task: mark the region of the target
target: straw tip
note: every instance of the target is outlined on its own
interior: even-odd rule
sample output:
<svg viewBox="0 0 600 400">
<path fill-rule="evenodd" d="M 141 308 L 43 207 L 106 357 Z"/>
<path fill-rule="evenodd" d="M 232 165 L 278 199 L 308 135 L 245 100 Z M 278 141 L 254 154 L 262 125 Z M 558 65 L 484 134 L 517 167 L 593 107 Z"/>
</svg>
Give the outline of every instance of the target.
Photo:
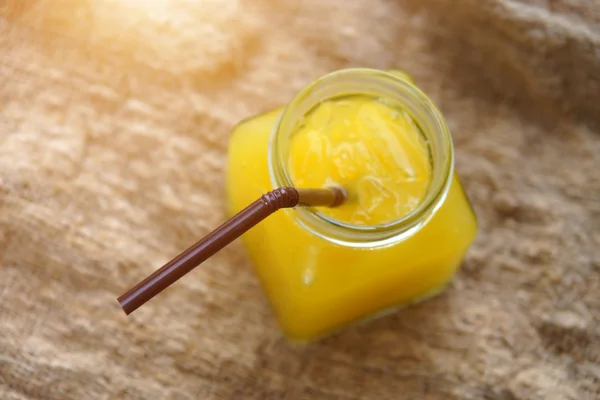
<svg viewBox="0 0 600 400">
<path fill-rule="evenodd" d="M 131 302 L 128 302 L 126 298 L 123 297 L 125 296 L 119 296 L 121 297 L 117 298 L 117 303 L 118 301 L 119 305 L 125 314 L 125 315 L 129 315 L 136 309 L 132 307 L 131 306 Z"/>
<path fill-rule="evenodd" d="M 345 188 L 336 186 L 337 187 L 332 187 L 331 189 L 334 193 L 335 196 L 333 204 L 330 206 L 334 207 L 338 206 L 342 204 L 347 201 L 348 197 L 348 194 Z"/>
</svg>

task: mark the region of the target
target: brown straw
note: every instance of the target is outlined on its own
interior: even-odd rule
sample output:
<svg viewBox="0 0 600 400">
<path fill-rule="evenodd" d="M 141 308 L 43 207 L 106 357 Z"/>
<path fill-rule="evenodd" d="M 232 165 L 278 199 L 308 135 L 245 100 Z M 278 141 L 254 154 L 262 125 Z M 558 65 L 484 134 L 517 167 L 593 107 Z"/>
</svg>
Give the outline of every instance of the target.
<svg viewBox="0 0 600 400">
<path fill-rule="evenodd" d="M 234 216 L 219 227 L 142 281 L 118 298 L 119 303 L 126 314 L 130 314 L 183 276 L 264 219 L 281 208 L 289 208 L 297 206 L 321 206 L 334 207 L 343 203 L 347 197 L 345 190 L 340 188 L 316 189 L 297 189 L 290 187 L 276 189 L 264 195 Z"/>
</svg>

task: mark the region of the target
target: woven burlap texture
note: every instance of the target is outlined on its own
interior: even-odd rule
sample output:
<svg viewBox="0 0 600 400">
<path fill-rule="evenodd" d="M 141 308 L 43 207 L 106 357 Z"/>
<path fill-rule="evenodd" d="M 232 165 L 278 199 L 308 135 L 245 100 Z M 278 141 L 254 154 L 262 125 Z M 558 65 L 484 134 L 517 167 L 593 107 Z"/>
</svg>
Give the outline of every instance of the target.
<svg viewBox="0 0 600 400">
<path fill-rule="evenodd" d="M 0 13 L 0 398 L 7 400 L 50 399 L 384 399 L 586 400 L 600 397 L 600 5 L 592 0 L 447 0 L 413 1 L 371 0 L 285 1 L 247 0 L 1 0 Z M 406 69 L 441 108 L 453 132 L 458 169 L 480 221 L 481 231 L 454 283 L 437 298 L 307 346 L 290 345 L 282 337 L 241 245 L 236 242 L 130 317 L 123 316 L 115 297 L 223 221 L 224 178 L 229 131 L 238 121 L 282 104 L 318 75 L 349 66 Z"/>
</svg>

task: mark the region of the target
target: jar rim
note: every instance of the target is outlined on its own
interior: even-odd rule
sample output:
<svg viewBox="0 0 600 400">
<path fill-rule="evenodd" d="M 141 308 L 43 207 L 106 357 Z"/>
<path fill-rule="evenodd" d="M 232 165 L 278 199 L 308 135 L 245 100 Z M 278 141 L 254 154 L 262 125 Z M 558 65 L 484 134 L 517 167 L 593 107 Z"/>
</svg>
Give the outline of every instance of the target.
<svg viewBox="0 0 600 400">
<path fill-rule="evenodd" d="M 436 132 L 426 132 L 422 121 L 410 112 L 411 116 L 426 134 L 434 133 L 440 135 L 443 158 L 434 173 L 439 173 L 442 179 L 432 179 L 425 195 L 414 209 L 402 217 L 386 223 L 373 225 L 362 225 L 350 224 L 330 218 L 313 208 L 298 208 L 294 210 L 297 214 L 299 223 L 312 232 L 326 239 L 344 245 L 369 246 L 394 243 L 416 232 L 437 210 L 442 203 L 448 191 L 454 169 L 452 140 L 449 129 L 441 113 L 429 97 L 410 81 L 391 72 L 367 68 L 348 68 L 334 71 L 317 78 L 301 90 L 282 110 L 273 128 L 269 145 L 269 166 L 273 187 L 294 186 L 288 170 L 286 158 L 282 153 L 283 149 L 281 142 L 285 136 L 284 126 L 288 119 L 293 118 L 294 111 L 312 94 L 328 85 L 359 78 L 377 80 L 396 94 L 402 92 L 427 112 L 431 118 L 430 124 Z M 344 94 L 366 94 L 359 89 Z M 398 102 L 404 107 L 406 103 Z M 318 103 L 314 102 L 311 108 Z"/>
</svg>

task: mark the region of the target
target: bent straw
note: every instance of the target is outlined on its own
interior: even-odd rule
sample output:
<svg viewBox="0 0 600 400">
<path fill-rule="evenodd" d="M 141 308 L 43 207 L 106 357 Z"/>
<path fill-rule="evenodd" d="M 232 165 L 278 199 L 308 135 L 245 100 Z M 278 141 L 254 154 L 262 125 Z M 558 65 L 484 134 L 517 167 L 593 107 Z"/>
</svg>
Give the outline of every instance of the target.
<svg viewBox="0 0 600 400">
<path fill-rule="evenodd" d="M 341 188 L 313 189 L 297 189 L 290 187 L 284 187 L 273 190 L 262 196 L 209 234 L 123 294 L 117 299 L 127 316 L 148 301 L 251 228 L 279 209 L 300 206 L 321 206 L 334 207 L 343 203 L 348 198 L 345 190 Z"/>
</svg>

